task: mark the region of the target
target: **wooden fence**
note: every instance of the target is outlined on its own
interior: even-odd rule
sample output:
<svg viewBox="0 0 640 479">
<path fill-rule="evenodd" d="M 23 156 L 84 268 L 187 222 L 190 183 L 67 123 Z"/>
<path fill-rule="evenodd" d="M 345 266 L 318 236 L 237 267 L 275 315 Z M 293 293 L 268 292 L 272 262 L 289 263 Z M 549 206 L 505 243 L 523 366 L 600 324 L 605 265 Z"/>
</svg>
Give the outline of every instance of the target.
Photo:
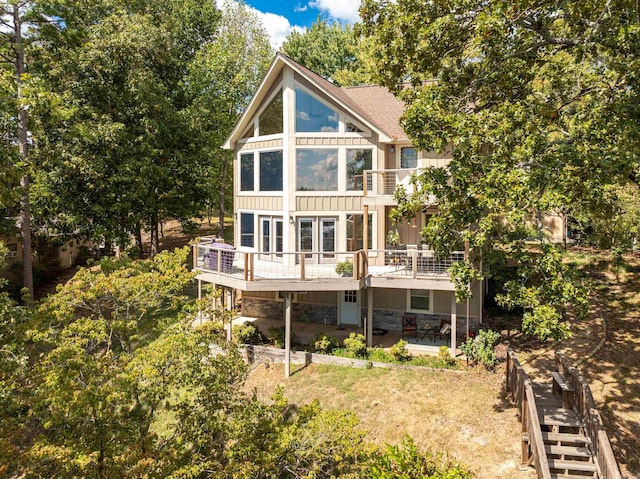
<svg viewBox="0 0 640 479">
<path fill-rule="evenodd" d="M 530 380 L 518 360 L 514 352 L 509 348 L 507 352 L 506 381 L 506 390 L 517 405 L 521 414 L 522 430 L 522 465 L 530 465 L 533 461 L 539 479 L 552 479 L 547 458 L 532 385 Z"/>
<path fill-rule="evenodd" d="M 556 351 L 555 356 L 557 369 L 575 390 L 574 410 L 583 421 L 585 429 L 585 433 L 591 442 L 591 447 L 598 465 L 601 479 L 622 479 L 621 474 L 600 415 L 597 409 L 589 386 L 576 369 L 564 355 Z"/>
</svg>

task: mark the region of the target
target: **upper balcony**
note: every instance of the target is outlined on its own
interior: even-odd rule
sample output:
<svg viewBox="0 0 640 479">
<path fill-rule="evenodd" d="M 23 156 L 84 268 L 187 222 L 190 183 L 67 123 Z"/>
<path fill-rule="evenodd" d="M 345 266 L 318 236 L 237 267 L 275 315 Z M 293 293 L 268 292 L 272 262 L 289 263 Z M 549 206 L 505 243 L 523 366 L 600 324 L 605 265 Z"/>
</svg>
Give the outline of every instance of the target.
<svg viewBox="0 0 640 479">
<path fill-rule="evenodd" d="M 392 250 L 362 250 L 354 252 L 298 252 L 286 253 L 237 251 L 233 249 L 223 249 L 217 244 L 211 244 L 208 239 L 204 239 L 194 247 L 194 269 L 199 272 L 199 278 L 209 282 L 248 291 L 339 291 L 360 289 L 366 285 L 375 287 L 453 290 L 454 286 L 450 279 L 448 271 L 454 262 L 464 260 L 464 252 L 454 252 L 446 259 L 437 259 L 432 251 L 420 249 Z M 353 265 L 352 272 L 346 275 L 336 272 L 337 263 L 346 261 Z"/>
<path fill-rule="evenodd" d="M 396 205 L 397 203 L 394 197 L 394 193 L 398 186 L 403 186 L 409 195 L 414 194 L 414 187 L 411 183 L 411 176 L 418 170 L 414 168 L 406 168 L 402 169 L 367 170 L 363 172 L 365 179 L 364 183 L 365 187 L 364 194 L 365 198 L 364 205 Z"/>
</svg>

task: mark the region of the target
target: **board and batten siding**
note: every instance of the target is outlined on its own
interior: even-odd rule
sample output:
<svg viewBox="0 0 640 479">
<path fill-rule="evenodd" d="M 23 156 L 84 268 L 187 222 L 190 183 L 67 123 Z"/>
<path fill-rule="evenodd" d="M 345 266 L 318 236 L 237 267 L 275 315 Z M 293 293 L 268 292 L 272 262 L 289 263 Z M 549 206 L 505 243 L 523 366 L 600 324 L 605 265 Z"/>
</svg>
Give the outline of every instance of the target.
<svg viewBox="0 0 640 479">
<path fill-rule="evenodd" d="M 297 195 L 296 200 L 296 211 L 301 212 L 325 212 L 330 211 L 334 212 L 347 211 L 363 211 L 363 196 L 307 196 Z"/>
<path fill-rule="evenodd" d="M 368 146 L 366 147 L 375 146 L 375 142 L 373 142 L 369 139 L 362 137 L 296 137 L 296 146 Z"/>
<path fill-rule="evenodd" d="M 235 211 L 241 210 L 268 211 L 282 211 L 283 205 L 282 196 L 240 196 L 236 195 L 235 198 L 235 206 L 234 204 Z"/>
</svg>

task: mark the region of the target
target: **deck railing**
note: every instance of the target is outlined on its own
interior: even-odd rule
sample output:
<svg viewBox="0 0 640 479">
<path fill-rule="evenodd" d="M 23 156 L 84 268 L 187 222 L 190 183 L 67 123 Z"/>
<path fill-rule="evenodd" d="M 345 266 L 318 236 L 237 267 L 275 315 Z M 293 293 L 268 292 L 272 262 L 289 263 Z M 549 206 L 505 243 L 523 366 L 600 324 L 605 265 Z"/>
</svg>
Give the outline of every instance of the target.
<svg viewBox="0 0 640 479">
<path fill-rule="evenodd" d="M 522 432 L 522 465 L 530 465 L 533 461 L 539 479 L 551 479 L 551 475 L 548 461 L 545 450 L 532 384 L 529 378 L 519 362 L 513 350 L 509 348 L 507 352 L 506 375 L 506 388 L 512 399 L 516 404 L 521 412 Z"/>
<path fill-rule="evenodd" d="M 366 276 L 368 261 L 363 251 L 349 252 L 295 252 L 291 253 L 281 252 L 250 252 L 227 249 L 221 249 L 219 245 L 207 243 L 196 243 L 194 250 L 194 268 L 204 271 L 247 281 L 272 280 L 323 280 L 327 279 L 336 280 L 341 278 L 346 279 L 360 280 Z M 345 263 L 347 272 L 336 272 L 337 263 Z"/>
<path fill-rule="evenodd" d="M 585 431 L 591 442 L 591 447 L 595 457 L 600 473 L 599 477 L 603 479 L 621 479 L 622 477 L 605 429 L 588 384 L 565 356 L 556 351 L 555 355 L 556 367 L 573 388 L 575 392 L 574 407 L 575 411 L 581 418 L 585 427 Z"/>
<path fill-rule="evenodd" d="M 445 259 L 437 259 L 432 251 L 420 250 L 361 250 L 354 252 L 250 252 L 225 249 L 216 243 L 211 243 L 211 239 L 205 238 L 194 246 L 193 259 L 194 268 L 199 270 L 246 281 L 269 280 L 310 280 L 337 279 L 341 278 L 359 280 L 369 276 L 374 277 L 417 278 L 426 277 L 430 278 L 448 276 L 449 269 L 455 262 L 464 260 L 464 252 L 455 252 Z M 351 263 L 352 272 L 348 274 L 336 272 L 337 263 Z"/>
</svg>

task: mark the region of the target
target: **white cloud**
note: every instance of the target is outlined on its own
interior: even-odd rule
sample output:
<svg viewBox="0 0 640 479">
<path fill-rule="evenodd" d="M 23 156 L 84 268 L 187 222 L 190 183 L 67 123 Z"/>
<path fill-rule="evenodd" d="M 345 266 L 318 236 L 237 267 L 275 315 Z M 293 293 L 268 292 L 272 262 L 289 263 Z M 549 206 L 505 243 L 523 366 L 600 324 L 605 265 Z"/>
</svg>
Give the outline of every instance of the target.
<svg viewBox="0 0 640 479">
<path fill-rule="evenodd" d="M 274 49 L 279 49 L 288 34 L 294 31 L 305 31 L 306 28 L 295 25 L 291 25 L 288 19 L 284 16 L 268 12 L 262 12 L 251 7 L 254 10 L 260 19 L 271 38 L 271 44 Z"/>
<path fill-rule="evenodd" d="M 343 20 L 352 23 L 356 22 L 360 19 L 359 16 L 358 9 L 360 5 L 360 0 L 313 0 L 307 4 L 311 7 L 327 13 L 331 17 L 338 20 Z"/>
<path fill-rule="evenodd" d="M 299 12 L 306 12 L 308 8 L 308 5 L 301 6 L 299 3 L 295 8 L 294 6 L 294 12 L 298 13 Z"/>
</svg>

